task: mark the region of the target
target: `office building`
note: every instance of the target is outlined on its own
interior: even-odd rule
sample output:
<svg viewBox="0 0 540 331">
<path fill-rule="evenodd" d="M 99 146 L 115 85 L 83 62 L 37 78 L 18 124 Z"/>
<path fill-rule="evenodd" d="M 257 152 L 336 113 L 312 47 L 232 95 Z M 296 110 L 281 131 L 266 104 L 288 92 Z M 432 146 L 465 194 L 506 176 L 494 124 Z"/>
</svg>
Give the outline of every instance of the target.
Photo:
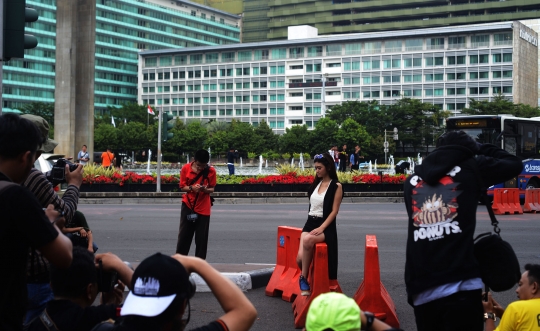
<svg viewBox="0 0 540 331">
<path fill-rule="evenodd" d="M 287 27 L 294 25 L 310 25 L 318 28 L 320 35 L 413 29 L 508 21 L 540 18 L 540 0 L 416 0 L 412 1 L 392 0 L 276 0 L 244 0 L 244 15 L 243 42 L 250 42 L 283 39 L 287 39 Z"/>
<path fill-rule="evenodd" d="M 137 102 L 137 93 L 138 51 L 200 46 L 223 45 L 240 42 L 241 17 L 196 3 L 184 0 L 94 0 L 96 5 L 94 110 L 99 114 L 106 110 L 108 106 L 120 106 L 123 102 Z M 30 102 L 54 102 L 56 58 L 56 0 L 27 0 L 25 4 L 38 10 L 40 16 L 37 22 L 27 24 L 27 30 L 37 37 L 39 44 L 35 49 L 25 50 L 25 59 L 13 59 L 3 65 L 3 109 L 17 109 Z"/>
<path fill-rule="evenodd" d="M 470 98 L 489 100 L 501 93 L 511 100 L 536 106 L 538 97 L 538 34 L 517 21 L 498 23 L 402 31 L 355 34 L 255 43 L 149 51 L 140 52 L 138 101 L 171 112 L 183 120 L 200 120 L 204 122 L 211 120 L 230 121 L 234 118 L 257 125 L 264 119 L 277 133 L 292 125 L 305 124 L 311 128 L 324 114 L 324 108 L 349 100 L 369 101 L 377 100 L 382 104 L 391 104 L 402 96 L 420 99 L 456 114 L 468 104 Z M 291 27 L 293 36 L 314 33 L 311 27 Z M 327 83 L 322 84 L 323 76 Z"/>
</svg>

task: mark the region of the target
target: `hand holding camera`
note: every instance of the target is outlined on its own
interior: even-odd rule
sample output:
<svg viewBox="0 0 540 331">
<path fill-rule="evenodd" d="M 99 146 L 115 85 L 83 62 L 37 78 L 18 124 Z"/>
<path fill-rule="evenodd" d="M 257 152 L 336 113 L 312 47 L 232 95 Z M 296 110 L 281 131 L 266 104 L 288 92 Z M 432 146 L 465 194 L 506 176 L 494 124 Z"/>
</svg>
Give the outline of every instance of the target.
<svg viewBox="0 0 540 331">
<path fill-rule="evenodd" d="M 96 268 L 98 283 L 98 290 L 101 292 L 110 292 L 115 289 L 116 285 L 119 284 L 119 280 L 124 284 L 128 285 L 131 284 L 131 278 L 133 274 L 133 270 L 117 256 L 111 253 L 104 253 L 95 255 Z"/>
<path fill-rule="evenodd" d="M 50 222 L 54 224 L 60 229 L 64 228 L 65 224 L 65 220 L 63 212 L 55 209 L 54 205 L 50 204 L 49 204 L 47 208 L 44 208 L 44 211 Z"/>
</svg>

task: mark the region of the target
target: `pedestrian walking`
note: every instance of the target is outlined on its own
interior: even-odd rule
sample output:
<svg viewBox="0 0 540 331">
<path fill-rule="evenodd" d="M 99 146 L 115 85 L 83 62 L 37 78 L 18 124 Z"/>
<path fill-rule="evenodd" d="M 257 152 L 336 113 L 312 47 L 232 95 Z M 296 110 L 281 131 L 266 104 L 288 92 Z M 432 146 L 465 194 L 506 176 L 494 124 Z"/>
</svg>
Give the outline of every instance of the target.
<svg viewBox="0 0 540 331">
<path fill-rule="evenodd" d="M 341 153 L 340 151 L 339 154 L 339 170 L 340 172 L 344 172 L 346 171 L 347 161 L 348 161 L 347 146 L 345 143 L 342 147 Z"/>
<path fill-rule="evenodd" d="M 338 180 L 336 171 L 332 157 L 327 153 L 315 155 L 314 160 L 314 167 L 316 172 L 316 176 L 310 187 L 308 194 L 310 200 L 308 218 L 303 228 L 300 240 L 300 245 L 297 257 L 297 263 L 302 272 L 299 281 L 300 289 L 302 295 L 308 295 L 312 292 L 308 280 L 309 268 L 313 258 L 315 244 L 322 242 L 326 243 L 328 247 L 328 261 L 329 279 L 337 279 L 338 253 L 338 248 L 336 224 L 336 217 L 339 211 L 343 195 L 342 187 Z"/>
</svg>

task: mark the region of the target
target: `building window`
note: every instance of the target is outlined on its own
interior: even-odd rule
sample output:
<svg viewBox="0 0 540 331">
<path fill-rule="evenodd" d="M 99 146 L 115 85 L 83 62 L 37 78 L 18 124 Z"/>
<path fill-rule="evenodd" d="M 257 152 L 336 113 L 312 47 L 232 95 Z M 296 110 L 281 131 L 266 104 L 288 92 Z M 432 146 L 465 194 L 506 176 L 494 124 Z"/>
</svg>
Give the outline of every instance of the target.
<svg viewBox="0 0 540 331">
<path fill-rule="evenodd" d="M 426 58 L 425 59 L 425 63 L 426 67 L 433 66 L 442 66 L 444 63 L 444 58 L 442 57 L 428 57 Z"/>
<path fill-rule="evenodd" d="M 341 63 L 327 63 L 326 66 L 328 68 L 332 68 L 341 67 Z"/>
<path fill-rule="evenodd" d="M 448 37 L 448 48 L 450 49 L 465 48 L 466 46 L 466 37 L 460 36 L 462 37 Z"/>
<path fill-rule="evenodd" d="M 409 39 L 405 41 L 405 50 L 408 51 L 419 51 L 423 49 L 423 39 Z"/>
<path fill-rule="evenodd" d="M 224 52 L 226 53 L 222 53 L 221 60 L 221 62 L 231 62 L 235 61 L 235 53 L 233 52 Z"/>
<path fill-rule="evenodd" d="M 185 55 L 178 55 L 174 57 L 174 64 L 177 65 L 183 65 L 187 64 L 187 56 Z"/>
<path fill-rule="evenodd" d="M 304 48 L 302 47 L 296 47 L 292 48 L 289 48 L 290 59 L 291 58 L 300 58 L 304 57 Z"/>
<path fill-rule="evenodd" d="M 312 46 L 308 47 L 308 57 L 311 57 L 322 56 L 322 46 Z"/>
<path fill-rule="evenodd" d="M 303 69 L 303 65 L 292 65 L 289 67 L 290 70 L 294 70 Z"/>
<path fill-rule="evenodd" d="M 299 111 L 303 110 L 303 106 L 291 106 L 288 108 L 292 111 Z"/>
<path fill-rule="evenodd" d="M 400 40 L 397 40 L 393 41 L 386 41 L 385 44 L 385 52 L 401 52 L 402 50 L 402 41 Z"/>
<path fill-rule="evenodd" d="M 444 49 L 444 38 L 428 38 L 426 41 L 426 45 L 428 50 L 439 49 Z"/>
<path fill-rule="evenodd" d="M 290 97 L 301 97 L 303 96 L 303 92 L 292 92 L 291 94 L 290 92 Z"/>
<path fill-rule="evenodd" d="M 366 42 L 364 45 L 364 54 L 371 54 L 380 53 L 381 51 L 381 47 L 382 43 L 380 42 Z"/>
<path fill-rule="evenodd" d="M 326 55 L 329 56 L 341 55 L 342 53 L 340 44 L 335 44 L 331 45 L 327 45 L 326 48 Z"/>
<path fill-rule="evenodd" d="M 503 89 L 503 93 L 508 94 L 506 93 L 511 94 L 512 92 L 513 91 L 512 86 L 504 86 Z"/>
<path fill-rule="evenodd" d="M 219 53 L 209 53 L 205 55 L 206 59 L 206 63 L 217 63 L 219 58 Z"/>
<path fill-rule="evenodd" d="M 157 57 L 151 57 L 149 58 L 145 58 L 145 67 L 153 67 L 157 66 Z"/>
<path fill-rule="evenodd" d="M 513 37 L 512 33 L 510 32 L 508 33 L 494 34 L 494 46 L 512 45 Z"/>
<path fill-rule="evenodd" d="M 238 61 L 251 61 L 252 56 L 252 52 L 250 51 L 240 51 L 242 52 L 238 52 Z"/>
<path fill-rule="evenodd" d="M 201 18 L 206 19 L 206 14 L 205 13 L 201 13 Z"/>
<path fill-rule="evenodd" d="M 352 55 L 361 54 L 361 43 L 354 43 L 350 44 L 345 44 L 345 55 Z"/>
<path fill-rule="evenodd" d="M 285 48 L 281 48 L 279 49 L 272 49 L 272 59 L 285 59 L 287 55 L 287 49 Z"/>
<path fill-rule="evenodd" d="M 471 37 L 471 45 L 473 48 L 484 47 L 489 47 L 489 43 L 490 37 L 489 35 L 476 35 Z"/>
<path fill-rule="evenodd" d="M 195 10 L 191 10 L 191 16 L 196 16 L 196 11 Z"/>
<path fill-rule="evenodd" d="M 254 53 L 254 59 L 255 61 L 260 60 L 268 60 L 269 58 L 269 51 L 267 50 L 255 50 Z"/>
<path fill-rule="evenodd" d="M 306 72 L 320 72 L 321 70 L 321 64 L 306 64 Z"/>
<path fill-rule="evenodd" d="M 190 55 L 190 64 L 198 64 L 202 63 L 202 54 L 194 54 Z"/>
</svg>

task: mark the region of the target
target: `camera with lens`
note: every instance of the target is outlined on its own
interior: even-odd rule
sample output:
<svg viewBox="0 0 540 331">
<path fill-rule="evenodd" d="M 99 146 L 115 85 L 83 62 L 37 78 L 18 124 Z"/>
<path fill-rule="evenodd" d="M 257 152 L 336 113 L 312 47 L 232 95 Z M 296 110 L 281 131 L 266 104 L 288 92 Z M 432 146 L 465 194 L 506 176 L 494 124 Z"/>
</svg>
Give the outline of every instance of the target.
<svg viewBox="0 0 540 331">
<path fill-rule="evenodd" d="M 190 300 L 194 295 L 196 291 L 196 283 L 192 275 L 189 275 L 189 283 L 187 291 L 187 295 Z"/>
<path fill-rule="evenodd" d="M 100 259 L 98 262 L 99 266 L 96 269 L 97 283 L 98 291 L 107 293 L 112 291 L 118 282 L 118 273 L 115 271 L 110 272 L 105 270 L 104 272 L 102 262 Z"/>
<path fill-rule="evenodd" d="M 78 165 L 73 163 L 66 159 L 60 157 L 55 163 L 50 171 L 46 175 L 47 179 L 54 185 L 64 183 L 66 182 L 65 170 L 65 166 L 69 164 L 69 171 L 72 172 L 77 169 Z"/>
</svg>

